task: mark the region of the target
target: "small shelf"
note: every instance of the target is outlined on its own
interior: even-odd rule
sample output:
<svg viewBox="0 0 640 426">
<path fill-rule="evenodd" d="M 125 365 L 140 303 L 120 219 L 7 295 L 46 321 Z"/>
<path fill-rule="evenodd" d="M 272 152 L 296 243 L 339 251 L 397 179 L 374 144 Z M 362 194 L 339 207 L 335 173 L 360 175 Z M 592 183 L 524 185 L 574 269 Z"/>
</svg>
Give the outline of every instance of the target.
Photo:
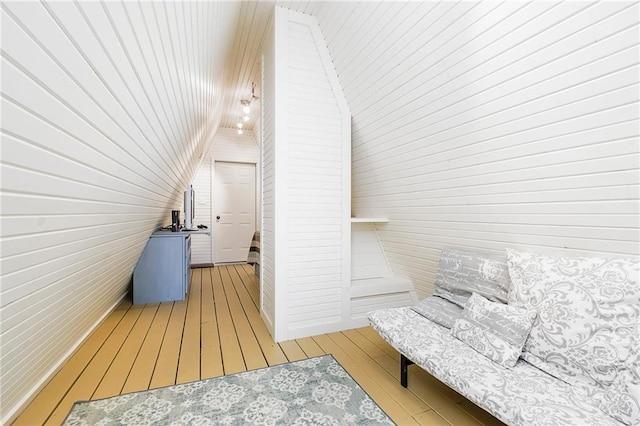
<svg viewBox="0 0 640 426">
<path fill-rule="evenodd" d="M 351 223 L 386 223 L 389 221 L 388 218 L 384 217 L 351 217 L 350 219 Z"/>
<path fill-rule="evenodd" d="M 351 285 L 350 294 L 352 299 L 354 298 L 370 296 L 380 296 L 385 294 L 402 293 L 409 293 L 414 291 L 412 281 L 408 279 L 395 276 L 387 276 L 383 277 L 378 277 L 352 280 Z"/>
</svg>

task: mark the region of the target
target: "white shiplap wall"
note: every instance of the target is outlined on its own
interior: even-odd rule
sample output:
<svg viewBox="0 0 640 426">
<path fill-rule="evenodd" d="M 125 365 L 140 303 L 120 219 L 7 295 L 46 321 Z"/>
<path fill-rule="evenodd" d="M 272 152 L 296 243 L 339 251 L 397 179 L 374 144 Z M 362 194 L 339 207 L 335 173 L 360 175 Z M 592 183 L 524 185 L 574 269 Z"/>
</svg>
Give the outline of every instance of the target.
<svg viewBox="0 0 640 426">
<path fill-rule="evenodd" d="M 220 127 L 216 135 L 211 150 L 212 158 L 216 161 L 252 163 L 258 163 L 259 157 L 259 148 L 254 133 L 246 129 L 242 135 L 238 135 L 236 129 Z"/>
<path fill-rule="evenodd" d="M 265 202 L 261 240 L 263 257 L 269 257 L 262 279 L 266 302 L 262 308 L 272 324 L 274 339 L 278 341 L 342 329 L 349 317 L 350 253 L 350 115 L 315 18 L 276 7 L 274 18 L 274 37 L 270 38 L 265 56 L 265 122 L 263 155 Z"/>
<path fill-rule="evenodd" d="M 639 57 L 638 2 L 363 2 L 346 4 L 338 2 L 312 6 L 309 11 L 317 17 L 330 51 L 353 116 L 353 212 L 358 216 L 387 216 L 390 222 L 377 227 L 393 272 L 411 278 L 421 296 L 431 293 L 441 248 L 455 246 L 501 251 L 506 247 L 568 253 L 639 255 Z"/>
<path fill-rule="evenodd" d="M 212 195 L 213 162 L 211 150 L 204 157 L 200 163 L 192 183 L 195 194 L 195 209 L 193 221 L 193 226 L 204 225 L 208 227 L 208 231 L 212 231 L 212 213 L 211 209 Z M 196 234 L 191 236 L 191 265 L 210 266 L 213 264 L 212 248 L 212 235 L 198 235 Z M 181 220 L 184 224 L 184 212 L 181 212 Z"/>
<path fill-rule="evenodd" d="M 217 132 L 212 145 L 199 167 L 193 182 L 196 193 L 196 214 L 194 223 L 207 225 L 212 233 L 211 235 L 192 235 L 192 264 L 215 264 L 215 238 L 213 218 L 213 208 L 212 201 L 216 201 L 214 191 L 215 161 L 235 162 L 256 164 L 256 169 L 259 170 L 259 148 L 252 131 L 246 129 L 242 135 L 238 135 L 236 129 L 220 127 Z M 259 176 L 256 176 L 256 206 L 260 206 Z M 255 222 L 259 224 L 257 216 Z"/>
<path fill-rule="evenodd" d="M 276 275 L 275 264 L 276 224 L 275 220 L 276 156 L 275 147 L 276 84 L 275 39 L 275 30 L 272 23 L 265 33 L 264 49 L 261 56 L 261 77 L 262 81 L 261 114 L 261 141 L 260 145 L 262 200 L 261 210 L 260 273 L 260 309 L 261 315 L 272 336 L 275 336 L 276 312 L 276 304 L 275 293 Z"/>
<path fill-rule="evenodd" d="M 340 88 L 332 85 L 331 73 L 325 69 L 326 46 L 318 30 L 315 19 L 295 12 L 288 12 L 289 17 L 287 38 L 288 58 L 287 81 L 289 113 L 287 127 L 288 151 L 287 199 L 288 247 L 288 331 L 293 337 L 317 334 L 308 330 L 333 329 L 343 322 L 345 287 L 350 285 L 350 230 L 344 229 L 350 226 L 350 163 L 350 138 L 343 138 L 345 109 L 346 121 L 351 120 L 345 105 L 342 110 L 340 102 L 343 96 Z M 344 239 L 349 239 L 347 246 Z"/>
<path fill-rule="evenodd" d="M 231 43 L 239 4 L 200 1 L 184 3 L 2 2 L 2 141 L 1 148 L 2 254 L 0 380 L 2 387 L 0 423 L 5 423 L 129 289 L 132 270 L 153 229 L 170 222 L 170 210 L 181 206 L 182 192 L 194 175 L 200 159 L 217 128 L 221 114 L 220 107 L 222 66 Z"/>
</svg>

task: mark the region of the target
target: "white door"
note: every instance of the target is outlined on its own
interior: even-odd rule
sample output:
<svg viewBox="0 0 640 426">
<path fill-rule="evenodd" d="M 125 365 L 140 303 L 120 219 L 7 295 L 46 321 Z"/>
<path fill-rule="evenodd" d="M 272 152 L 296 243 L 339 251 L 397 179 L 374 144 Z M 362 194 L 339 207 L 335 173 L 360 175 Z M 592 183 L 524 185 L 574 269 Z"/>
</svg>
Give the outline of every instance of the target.
<svg viewBox="0 0 640 426">
<path fill-rule="evenodd" d="M 215 249 L 215 263 L 242 262 L 246 261 L 255 228 L 255 204 L 256 200 L 255 175 L 255 164 L 222 162 L 215 162 L 215 172 L 213 197 L 214 201 L 213 210 Z"/>
</svg>

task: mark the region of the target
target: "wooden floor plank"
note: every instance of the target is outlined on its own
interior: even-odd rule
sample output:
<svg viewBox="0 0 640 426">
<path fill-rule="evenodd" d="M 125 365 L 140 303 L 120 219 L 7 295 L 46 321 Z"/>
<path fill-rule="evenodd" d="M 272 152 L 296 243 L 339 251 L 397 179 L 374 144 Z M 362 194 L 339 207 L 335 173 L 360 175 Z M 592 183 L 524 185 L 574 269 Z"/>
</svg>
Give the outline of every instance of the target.
<svg viewBox="0 0 640 426">
<path fill-rule="evenodd" d="M 243 286 L 235 268 L 228 268 L 226 275 L 222 274 L 225 292 L 240 345 L 247 369 L 252 370 L 254 369 L 267 367 L 268 365 L 248 319 L 237 294 L 236 288 Z"/>
<path fill-rule="evenodd" d="M 382 357 L 376 357 L 375 359 L 376 363 L 395 379 L 398 380 L 400 379 L 400 368 L 399 355 L 393 357 L 386 355 Z M 411 375 L 413 372 L 413 368 L 409 368 L 409 374 Z"/>
<path fill-rule="evenodd" d="M 451 401 L 443 392 L 439 385 L 435 385 L 431 380 L 437 380 L 423 370 L 414 366 L 413 373 L 409 379 L 409 389 L 434 409 L 437 413 L 451 424 L 463 426 L 478 426 L 483 424 L 458 406 L 456 402 Z"/>
<path fill-rule="evenodd" d="M 371 327 L 357 328 L 356 331 L 367 339 L 372 342 L 383 351 L 392 357 L 397 355 L 398 351 L 392 346 L 388 343 Z"/>
<path fill-rule="evenodd" d="M 96 329 L 54 376 L 51 380 L 20 415 L 13 424 L 17 426 L 28 426 L 44 424 L 47 419 L 56 408 L 98 351 L 104 344 L 131 306 L 131 302 L 125 301 L 118 306 Z"/>
<path fill-rule="evenodd" d="M 220 376 L 224 374 L 216 314 L 215 306 L 213 296 L 213 287 L 210 267 L 202 270 L 201 297 L 201 354 L 200 358 L 201 366 L 201 379 Z"/>
<path fill-rule="evenodd" d="M 142 311 L 142 307 L 136 306 L 131 306 L 97 353 L 92 359 L 82 373 L 74 383 L 58 406 L 53 412 L 47 422 L 51 424 L 61 424 L 75 401 L 90 399 L 107 370 L 113 361 L 134 324 Z"/>
<path fill-rule="evenodd" d="M 222 281 L 222 271 L 225 271 L 225 275 L 228 275 L 225 268 L 217 268 L 216 273 L 212 274 L 214 299 L 219 333 L 224 372 L 225 374 L 229 374 L 246 371 L 246 367 L 243 359 L 242 354 L 231 316 Z"/>
<path fill-rule="evenodd" d="M 200 322 L 201 318 L 201 278 L 202 268 L 192 270 L 190 285 L 188 296 L 187 312 L 186 314 L 176 380 L 177 384 L 200 380 L 200 334 L 201 326 Z"/>
<path fill-rule="evenodd" d="M 309 358 L 325 355 L 326 353 L 312 338 L 308 337 L 306 338 L 296 339 L 296 341 L 300 347 L 305 353 Z"/>
<path fill-rule="evenodd" d="M 259 312 L 260 306 L 260 286 L 258 277 L 256 276 L 252 267 L 246 264 L 241 265 L 235 265 L 235 268 L 241 278 L 248 293 L 256 308 Z"/>
<path fill-rule="evenodd" d="M 182 336 L 186 315 L 187 301 L 174 302 L 160 350 L 150 383 L 150 388 L 157 388 L 175 384 L 179 359 Z"/>
<path fill-rule="evenodd" d="M 425 426 L 453 426 L 443 418 L 434 410 L 430 410 L 418 414 L 414 416 L 420 425 Z"/>
<path fill-rule="evenodd" d="M 286 363 L 288 360 L 281 347 L 273 341 L 273 339 L 260 315 L 259 308 L 253 301 L 243 280 L 241 285 L 236 285 L 236 292 L 241 302 L 248 319 L 251 325 L 262 350 L 264 356 L 270 366 Z"/>
<path fill-rule="evenodd" d="M 458 407 L 479 421 L 483 424 L 489 426 L 504 426 L 504 423 L 500 421 L 483 409 L 466 399 L 458 403 Z"/>
<path fill-rule="evenodd" d="M 285 354 L 287 358 L 290 362 L 309 358 L 295 340 L 290 340 L 288 341 L 280 342 L 280 346 Z"/>
<path fill-rule="evenodd" d="M 160 304 L 154 317 L 148 333 L 143 342 L 140 350 L 122 390 L 123 393 L 145 390 L 149 388 L 154 369 L 156 365 L 162 343 L 167 327 L 173 306 L 173 303 L 166 302 Z"/>
<path fill-rule="evenodd" d="M 367 353 L 369 357 L 374 358 L 385 356 L 386 352 L 378 345 L 373 342 L 365 337 L 360 333 L 359 329 L 353 329 L 351 330 L 346 330 L 343 332 L 346 336 L 366 353 Z"/>
<path fill-rule="evenodd" d="M 120 394 L 122 390 L 145 338 L 158 308 L 158 304 L 144 306 L 141 313 L 136 322 L 93 395 L 91 399 L 99 399 L 108 397 L 114 395 Z"/>
</svg>

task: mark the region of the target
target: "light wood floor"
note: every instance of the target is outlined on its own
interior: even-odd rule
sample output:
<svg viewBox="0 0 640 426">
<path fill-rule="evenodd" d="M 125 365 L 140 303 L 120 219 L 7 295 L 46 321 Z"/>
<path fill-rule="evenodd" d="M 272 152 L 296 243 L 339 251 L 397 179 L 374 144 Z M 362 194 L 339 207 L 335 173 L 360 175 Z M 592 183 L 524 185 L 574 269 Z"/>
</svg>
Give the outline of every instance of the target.
<svg viewBox="0 0 640 426">
<path fill-rule="evenodd" d="M 16 420 L 13 425 L 60 424 L 66 417 L 74 401 L 103 398 L 125 393 L 182 383 L 269 366 L 331 353 L 397 424 L 448 425 L 492 425 L 501 423 L 417 367 L 410 366 L 409 389 L 402 388 L 399 383 L 399 354 L 369 327 L 284 342 L 274 343 L 259 315 L 259 283 L 249 265 L 231 265 L 211 268 L 193 269 L 190 293 L 187 301 L 181 302 L 133 306 L 130 300 L 124 301 L 95 331 Z"/>
</svg>

